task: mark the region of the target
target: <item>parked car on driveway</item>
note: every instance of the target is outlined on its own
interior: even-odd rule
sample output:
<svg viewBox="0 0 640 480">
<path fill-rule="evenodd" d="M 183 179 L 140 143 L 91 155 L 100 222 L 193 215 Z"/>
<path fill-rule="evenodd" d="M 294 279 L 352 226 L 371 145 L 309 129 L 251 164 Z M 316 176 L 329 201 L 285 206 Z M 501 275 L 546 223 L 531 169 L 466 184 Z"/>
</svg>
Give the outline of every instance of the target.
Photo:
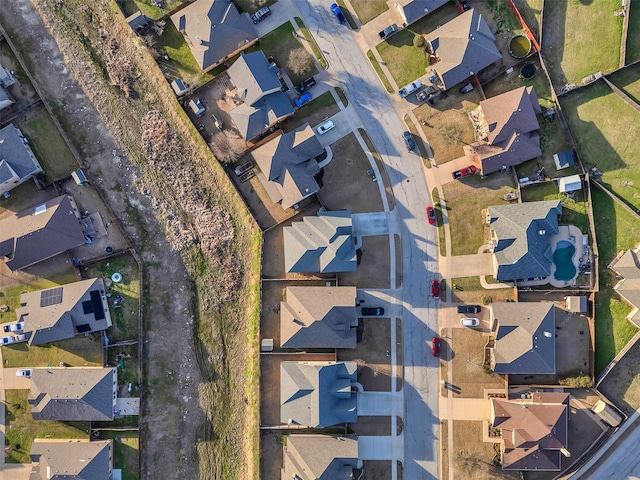
<svg viewBox="0 0 640 480">
<path fill-rule="evenodd" d="M 251 18 L 254 24 L 258 23 L 265 18 L 271 15 L 271 11 L 269 7 L 263 7 L 252 15 Z"/>
<path fill-rule="evenodd" d="M 409 131 L 405 131 L 404 133 L 403 131 L 403 138 L 406 144 L 408 151 L 413 151 L 415 148 L 415 143 L 412 135 Z"/>
<path fill-rule="evenodd" d="M 335 125 L 333 121 L 330 120 L 320 125 L 317 129 L 318 135 L 322 135 L 335 127 Z"/>
<path fill-rule="evenodd" d="M 439 299 L 440 293 L 440 287 L 439 280 L 433 280 L 431 283 L 431 294 L 432 298 L 437 299 Z"/>
<path fill-rule="evenodd" d="M 295 89 L 299 96 L 300 95 L 307 90 L 316 84 L 314 77 L 310 77 L 299 84 L 295 86 Z"/>
<path fill-rule="evenodd" d="M 438 337 L 433 337 L 432 342 L 432 356 L 437 357 L 441 356 L 440 355 L 440 338 Z"/>
<path fill-rule="evenodd" d="M 384 40 L 389 37 L 395 33 L 399 30 L 397 24 L 393 24 L 380 31 L 378 34 L 381 40 Z"/>
<path fill-rule="evenodd" d="M 426 209 L 427 216 L 429 224 L 434 225 L 436 225 L 437 220 L 436 218 L 436 214 L 434 209 L 432 206 L 428 206 Z"/>
<path fill-rule="evenodd" d="M 309 102 L 312 98 L 311 94 L 308 92 L 302 95 L 295 100 L 295 106 L 300 107 L 305 104 Z"/>
<path fill-rule="evenodd" d="M 346 19 L 343 13 L 337 3 L 331 3 L 330 8 L 335 17 L 339 24 L 344 24 L 346 20 Z"/>
<path fill-rule="evenodd" d="M 481 309 L 481 305 L 461 305 L 457 307 L 457 312 L 461 314 L 475 314 L 480 313 Z"/>
<path fill-rule="evenodd" d="M 0 345 L 5 345 L 10 344 L 15 342 L 15 338 L 12 336 L 9 336 L 5 337 L 0 337 Z"/>
<path fill-rule="evenodd" d="M 4 332 L 19 332 L 24 330 L 24 322 L 17 322 L 19 323 L 14 323 L 7 325 L 6 324 L 3 328 Z"/>
<path fill-rule="evenodd" d="M 475 165 L 471 165 L 467 167 L 453 172 L 453 179 L 455 180 L 476 174 L 478 172 L 478 168 Z"/>
<path fill-rule="evenodd" d="M 422 87 L 422 85 L 419 81 L 415 81 L 398 90 L 398 93 L 403 99 L 412 93 L 415 92 Z"/>
<path fill-rule="evenodd" d="M 18 369 L 16 372 L 16 376 L 19 377 L 30 377 L 32 373 L 32 369 Z"/>
<path fill-rule="evenodd" d="M 372 308 L 363 307 L 361 310 L 362 315 L 365 316 L 382 316 L 384 313 L 384 308 L 380 307 L 376 307 Z"/>
<path fill-rule="evenodd" d="M 478 327 L 480 322 L 478 318 L 474 318 L 463 317 L 460 321 L 461 326 L 468 327 Z"/>
</svg>

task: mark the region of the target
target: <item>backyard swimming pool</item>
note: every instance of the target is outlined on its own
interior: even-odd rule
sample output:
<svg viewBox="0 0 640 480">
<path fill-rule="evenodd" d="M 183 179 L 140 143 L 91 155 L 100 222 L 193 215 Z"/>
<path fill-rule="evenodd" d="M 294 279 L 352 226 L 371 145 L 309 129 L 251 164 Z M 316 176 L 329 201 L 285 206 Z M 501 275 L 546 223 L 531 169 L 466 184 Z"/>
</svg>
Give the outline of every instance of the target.
<svg viewBox="0 0 640 480">
<path fill-rule="evenodd" d="M 575 246 L 570 242 L 565 240 L 561 240 L 556 243 L 556 248 L 553 254 L 553 261 L 556 267 L 556 270 L 554 276 L 556 280 L 565 281 L 573 280 L 576 275 L 577 270 L 573 262 L 573 257 L 576 250 Z"/>
</svg>

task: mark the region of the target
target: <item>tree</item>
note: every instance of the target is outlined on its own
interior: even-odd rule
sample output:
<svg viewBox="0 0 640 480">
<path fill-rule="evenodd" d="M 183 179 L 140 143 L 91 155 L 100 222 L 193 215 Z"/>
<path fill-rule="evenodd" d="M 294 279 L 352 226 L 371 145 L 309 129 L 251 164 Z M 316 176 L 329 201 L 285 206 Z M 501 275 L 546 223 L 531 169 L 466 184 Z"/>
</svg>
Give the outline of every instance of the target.
<svg viewBox="0 0 640 480">
<path fill-rule="evenodd" d="M 295 75 L 299 76 L 303 76 L 306 72 L 310 71 L 313 65 L 313 60 L 306 50 L 302 46 L 291 51 L 289 57 L 287 61 L 287 69 Z"/>
<path fill-rule="evenodd" d="M 238 138 L 231 138 L 221 132 L 220 132 L 213 135 L 212 139 L 209 145 L 214 155 L 220 163 L 232 163 L 239 158 L 243 150 L 242 141 Z"/>
<path fill-rule="evenodd" d="M 420 34 L 416 35 L 415 35 L 413 39 L 413 43 L 414 47 L 420 50 L 424 50 L 426 46 L 426 42 L 424 36 Z"/>
</svg>

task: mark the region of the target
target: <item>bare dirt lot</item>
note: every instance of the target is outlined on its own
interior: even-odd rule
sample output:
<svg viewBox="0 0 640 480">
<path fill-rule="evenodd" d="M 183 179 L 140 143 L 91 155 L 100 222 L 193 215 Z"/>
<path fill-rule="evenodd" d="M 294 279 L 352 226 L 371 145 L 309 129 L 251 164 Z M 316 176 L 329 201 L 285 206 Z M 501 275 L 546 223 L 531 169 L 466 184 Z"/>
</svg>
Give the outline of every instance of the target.
<svg viewBox="0 0 640 480">
<path fill-rule="evenodd" d="M 224 302 L 225 296 L 209 297 L 216 280 L 208 271 L 212 266 L 193 243 L 199 236 L 205 242 L 224 237 L 212 236 L 184 221 L 197 211 L 184 212 L 187 202 L 176 203 L 177 199 L 199 192 L 204 204 L 209 204 L 213 190 L 194 192 L 193 187 L 199 188 L 207 156 L 203 149 L 187 164 L 174 155 L 171 162 L 151 172 L 141 149 L 140 125 L 151 106 L 174 101 L 166 82 L 151 83 L 148 54 L 140 49 L 123 17 L 110 10 L 111 3 L 56 2 L 53 12 L 45 0 L 33 1 L 46 23 L 46 28 L 29 2 L 22 0 L 2 6 L 0 21 L 12 40 L 19 40 L 30 71 L 38 73 L 37 80 L 80 154 L 82 162 L 119 219 L 123 220 L 126 232 L 145 261 L 146 322 L 144 395 L 141 439 L 143 476 L 149 478 L 208 478 L 254 477 L 257 466 L 256 420 L 244 412 L 257 402 L 250 389 L 245 389 L 245 375 L 254 375 L 245 355 L 255 342 L 246 335 L 250 322 L 240 313 L 254 298 L 247 295 L 240 304 L 228 302 L 200 317 L 195 316 L 199 309 L 211 308 L 211 301 Z M 113 87 L 107 73 L 96 67 L 96 58 L 112 69 L 114 65 L 103 56 L 114 55 L 135 69 L 138 98 L 129 101 L 122 93 L 128 86 Z M 254 250 L 241 242 L 236 244 L 243 255 L 235 260 L 236 281 L 243 282 L 246 263 Z M 200 304 L 195 303 L 193 278 L 187 274 L 184 258 L 210 281 L 199 284 Z M 235 209 L 239 236 L 247 240 L 254 234 L 252 224 Z M 224 403 L 229 387 L 238 389 L 250 396 L 232 405 Z M 181 152 L 195 152 L 182 123 Z M 227 354 L 223 357 L 209 356 L 208 348 L 212 343 L 221 344 Z M 122 152 L 125 143 L 138 167 L 147 168 L 144 177 Z M 248 434 L 241 438 L 228 429 L 231 423 L 237 428 L 245 428 Z M 225 338 L 219 328 L 222 315 L 231 334 Z M 218 181 L 220 173 L 214 170 L 205 174 L 209 182 Z M 109 41 L 89 40 L 98 33 L 110 36 Z M 233 210 L 238 204 L 234 196 L 224 206 Z M 95 28 L 94 22 L 109 23 L 109 30 Z M 231 252 L 225 251 L 217 258 L 228 263 Z M 229 193 L 227 184 L 217 184 L 216 191 Z M 167 240 L 167 231 L 174 232 L 171 245 Z M 225 380 L 232 377 L 236 380 L 234 387 Z M 117 163 L 112 150 L 119 152 Z M 90 55 L 84 48 L 92 45 Z M 165 112 L 174 111 L 173 103 Z"/>
</svg>

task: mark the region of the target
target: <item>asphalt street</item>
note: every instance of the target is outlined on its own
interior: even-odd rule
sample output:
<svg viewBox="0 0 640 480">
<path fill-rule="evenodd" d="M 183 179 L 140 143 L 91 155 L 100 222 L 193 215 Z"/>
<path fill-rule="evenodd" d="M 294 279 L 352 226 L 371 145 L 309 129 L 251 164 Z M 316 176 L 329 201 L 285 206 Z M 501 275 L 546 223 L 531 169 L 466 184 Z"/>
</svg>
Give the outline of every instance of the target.
<svg viewBox="0 0 640 480">
<path fill-rule="evenodd" d="M 414 480 L 438 478 L 439 429 L 438 410 L 438 373 L 437 362 L 430 354 L 430 341 L 437 329 L 437 300 L 430 298 L 430 281 L 436 277 L 437 261 L 436 229 L 428 225 L 425 215 L 425 207 L 430 204 L 429 190 L 425 180 L 421 159 L 413 153 L 408 153 L 402 137 L 405 126 L 380 83 L 368 60 L 356 44 L 353 34 L 347 25 L 339 25 L 329 10 L 327 2 L 318 0 L 295 0 L 307 25 L 327 59 L 332 83 L 343 88 L 357 112 L 361 122 L 385 162 L 395 197 L 395 209 L 402 238 L 403 272 L 401 289 L 403 337 L 404 380 L 402 392 L 404 399 L 404 477 Z"/>
</svg>

